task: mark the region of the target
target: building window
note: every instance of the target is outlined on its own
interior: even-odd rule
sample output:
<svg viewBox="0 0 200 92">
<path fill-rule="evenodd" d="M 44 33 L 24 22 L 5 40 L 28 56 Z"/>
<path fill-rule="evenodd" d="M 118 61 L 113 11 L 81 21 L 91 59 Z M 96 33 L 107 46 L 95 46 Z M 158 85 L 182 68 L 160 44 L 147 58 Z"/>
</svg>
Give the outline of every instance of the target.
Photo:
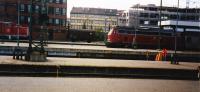
<svg viewBox="0 0 200 92">
<path fill-rule="evenodd" d="M 60 9 L 59 8 L 55 8 L 56 14 L 60 14 Z"/>
<path fill-rule="evenodd" d="M 30 22 L 30 18 L 29 16 L 27 20 L 28 22 L 29 24 Z"/>
<path fill-rule="evenodd" d="M 175 15 L 170 15 L 170 19 L 177 19 L 177 16 Z"/>
<path fill-rule="evenodd" d="M 53 7 L 49 7 L 48 10 L 49 15 L 50 14 L 54 14 L 54 8 Z"/>
<path fill-rule="evenodd" d="M 116 25 L 116 22 L 114 21 L 113 20 L 112 25 Z"/>
<path fill-rule="evenodd" d="M 63 27 L 64 26 L 66 26 L 66 20 L 62 20 Z"/>
<path fill-rule="evenodd" d="M 49 19 L 49 23 L 52 24 L 53 23 L 53 19 Z"/>
<path fill-rule="evenodd" d="M 150 25 L 158 25 L 158 21 L 150 21 Z"/>
<path fill-rule="evenodd" d="M 150 14 L 150 18 L 158 18 L 160 16 L 157 14 L 152 14 L 154 13 Z"/>
<path fill-rule="evenodd" d="M 146 25 L 149 25 L 149 21 L 144 21 L 145 26 Z"/>
<path fill-rule="evenodd" d="M 44 7 L 42 7 L 41 10 L 42 13 L 46 13 L 46 8 Z"/>
<path fill-rule="evenodd" d="M 58 25 L 59 23 L 59 19 L 55 19 L 55 24 Z"/>
<path fill-rule="evenodd" d="M 62 15 L 66 15 L 66 9 L 64 7 L 62 10 Z"/>
<path fill-rule="evenodd" d="M 75 14 L 72 14 L 72 17 L 75 17 Z"/>
<path fill-rule="evenodd" d="M 20 11 L 24 11 L 25 10 L 25 6 L 26 5 L 22 4 L 20 6 Z"/>
<path fill-rule="evenodd" d="M 37 4 L 35 7 L 35 13 L 39 13 L 39 6 Z"/>
<path fill-rule="evenodd" d="M 49 3 L 53 3 L 53 0 L 49 0 Z"/>
<path fill-rule="evenodd" d="M 144 24 L 144 20 L 140 20 L 140 24 Z"/>
<path fill-rule="evenodd" d="M 68 1 L 66 0 L 62 0 L 62 3 L 66 3 Z"/>
<path fill-rule="evenodd" d="M 34 24 L 39 24 L 39 22 L 38 17 L 35 17 L 34 20 L 32 20 Z"/>
<path fill-rule="evenodd" d="M 31 10 L 31 5 L 28 5 L 28 12 L 32 11 Z"/>
<path fill-rule="evenodd" d="M 140 13 L 140 17 L 148 17 L 148 13 Z"/>
<path fill-rule="evenodd" d="M 20 20 L 23 24 L 24 23 L 24 19 L 25 17 L 24 16 L 20 16 Z"/>
<path fill-rule="evenodd" d="M 56 0 L 56 3 L 60 3 L 60 0 Z"/>
<path fill-rule="evenodd" d="M 37 2 L 41 2 L 41 0 L 34 0 Z"/>
</svg>

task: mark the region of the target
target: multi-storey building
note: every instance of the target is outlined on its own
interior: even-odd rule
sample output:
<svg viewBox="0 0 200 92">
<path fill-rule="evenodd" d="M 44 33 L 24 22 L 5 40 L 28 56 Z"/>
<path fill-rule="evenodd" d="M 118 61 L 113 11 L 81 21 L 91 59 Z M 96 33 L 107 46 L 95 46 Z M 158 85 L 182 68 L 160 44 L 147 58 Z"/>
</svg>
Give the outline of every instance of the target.
<svg viewBox="0 0 200 92">
<path fill-rule="evenodd" d="M 128 12 L 129 11 L 123 10 L 118 10 L 118 15 L 117 13 L 118 17 L 118 26 L 127 26 L 128 18 L 127 16 Z"/>
<path fill-rule="evenodd" d="M 128 20 L 126 24 L 129 26 L 139 27 L 143 26 L 148 27 L 158 27 L 158 25 L 160 17 L 160 9 L 161 11 L 161 19 L 162 21 L 167 20 L 175 20 L 190 21 L 199 21 L 200 15 L 200 9 L 192 8 L 182 8 L 170 7 L 162 6 L 162 8 L 159 6 L 155 6 L 154 4 L 144 5 L 136 4 L 129 9 L 128 14 L 124 13 L 127 15 L 124 17 L 128 17 Z M 177 9 L 178 11 L 178 19 L 177 16 Z"/>
<path fill-rule="evenodd" d="M 80 29 L 97 30 L 101 30 L 108 31 L 112 26 L 116 26 L 117 24 L 118 17 L 117 16 L 117 10 L 115 9 L 110 9 L 94 8 L 89 8 L 77 7 L 73 7 L 70 13 L 70 25 L 72 29 Z"/>
<path fill-rule="evenodd" d="M 67 11 L 67 1 L 65 0 L 33 0 L 32 13 L 32 29 L 33 27 L 32 33 L 33 39 L 35 39 L 39 37 L 43 32 L 42 29 L 45 30 L 48 39 L 51 40 L 62 40 L 66 39 L 66 31 Z M 18 19 L 20 25 L 28 25 L 30 21 L 31 4 L 31 0 L 1 0 L 0 3 L 0 8 L 1 16 L 0 21 L 7 21 L 11 22 L 18 23 Z M 41 22 L 40 15 L 46 13 L 49 18 L 46 25 L 41 25 Z"/>
</svg>

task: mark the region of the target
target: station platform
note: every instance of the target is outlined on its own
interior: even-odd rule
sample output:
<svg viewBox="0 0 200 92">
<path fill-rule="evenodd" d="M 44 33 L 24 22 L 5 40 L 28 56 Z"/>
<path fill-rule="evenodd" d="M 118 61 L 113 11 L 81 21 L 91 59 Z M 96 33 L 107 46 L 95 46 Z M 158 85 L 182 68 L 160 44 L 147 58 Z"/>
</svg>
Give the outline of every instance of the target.
<svg viewBox="0 0 200 92">
<path fill-rule="evenodd" d="M 117 77 L 138 78 L 149 78 L 174 79 L 199 80 L 200 64 L 200 63 L 194 63 L 180 62 L 179 65 L 170 64 L 170 62 L 152 61 L 130 60 L 105 59 L 99 59 L 77 58 L 62 58 L 48 57 L 48 61 L 44 62 L 31 62 L 20 60 L 13 60 L 12 57 L 8 56 L 0 56 L 0 75 L 3 76 L 7 75 L 20 76 L 50 76 L 54 77 L 75 76 L 82 76 L 113 77 Z"/>
<path fill-rule="evenodd" d="M 90 42 L 90 43 L 82 41 L 70 42 L 72 41 L 46 41 L 45 45 L 46 43 L 49 44 L 55 44 L 70 45 L 81 45 L 96 46 L 105 46 L 105 43 L 101 41 Z M 14 40 L 3 40 L 5 41 L 0 41 L 0 45 L 2 43 L 15 43 L 18 41 Z M 20 40 L 19 42 L 23 44 L 26 43 L 30 42 L 27 40 Z M 40 43 L 40 41 L 33 41 L 36 43 Z"/>
<path fill-rule="evenodd" d="M 97 46 L 85 45 L 63 44 L 47 44 L 49 45 L 45 46 L 45 50 L 48 52 L 48 56 L 51 57 L 66 57 L 85 58 L 91 58 L 110 59 L 118 59 L 145 60 L 155 60 L 156 54 L 157 54 L 162 51 L 150 49 L 139 49 L 121 48 L 108 48 L 104 46 Z M 200 62 L 200 52 L 198 51 L 177 51 L 177 60 L 183 62 Z M 11 42 L 5 42 L 4 44 L 0 44 L 0 55 L 11 55 L 11 57 L 13 53 L 13 49 L 17 46 L 17 43 Z M 172 60 L 171 55 L 175 53 L 174 51 L 170 50 L 168 50 L 166 60 L 168 61 Z M 26 50 L 28 46 L 28 44 L 27 43 L 20 43 L 20 48 L 24 50 L 24 54 Z"/>
</svg>

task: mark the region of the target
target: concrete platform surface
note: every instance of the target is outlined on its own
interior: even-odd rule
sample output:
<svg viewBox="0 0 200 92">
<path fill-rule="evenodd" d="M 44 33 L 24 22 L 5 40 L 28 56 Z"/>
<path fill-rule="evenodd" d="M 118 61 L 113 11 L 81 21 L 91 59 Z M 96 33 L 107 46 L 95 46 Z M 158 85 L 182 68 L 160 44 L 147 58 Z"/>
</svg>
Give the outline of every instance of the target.
<svg viewBox="0 0 200 92">
<path fill-rule="evenodd" d="M 199 72 L 198 68 L 200 65 L 199 63 L 188 63 L 182 62 L 181 61 L 179 65 L 173 65 L 168 62 L 147 61 L 131 60 L 108 59 L 99 59 L 77 58 L 54 58 L 56 57 L 51 58 L 47 57 L 48 61 L 44 62 L 30 62 L 18 60 L 13 60 L 11 56 L 0 56 L 0 76 L 48 76 L 52 77 L 65 76 L 82 76 L 113 77 L 120 77 L 141 78 L 147 78 L 164 79 L 168 79 L 189 80 L 199 80 Z"/>
<path fill-rule="evenodd" d="M 140 49 L 122 48 L 108 48 L 105 46 L 93 46 L 85 45 L 63 44 L 48 44 L 48 46 L 45 46 L 45 50 L 48 52 L 48 56 L 53 57 L 64 57 L 89 58 L 95 58 L 106 59 L 104 58 L 111 59 L 120 59 L 139 60 L 146 60 L 147 56 L 148 55 L 149 55 L 148 58 L 150 60 L 155 60 L 156 55 L 157 53 L 162 51 L 150 49 Z M 178 61 L 187 62 L 200 62 L 200 52 L 198 51 L 177 51 L 177 59 Z M 0 44 L 0 55 L 8 55 L 12 56 L 13 54 L 13 50 L 17 45 L 17 43 L 11 42 L 5 42 L 4 44 Z M 171 56 L 176 52 L 168 50 L 170 51 L 167 51 L 167 55 L 166 60 L 171 60 Z M 20 43 L 20 47 L 25 51 L 27 50 L 28 44 L 26 43 Z M 26 52 L 24 52 L 25 55 Z"/>
<path fill-rule="evenodd" d="M 44 65 L 63 66 L 76 66 L 93 67 L 108 67 L 125 68 L 145 68 L 162 69 L 176 69 L 193 70 L 197 70 L 198 66 L 200 66 L 200 63 L 196 63 L 180 62 L 180 64 L 178 65 L 174 65 L 169 63 L 171 62 L 163 61 L 151 61 L 133 60 L 127 60 L 109 59 L 96 59 L 78 58 L 63 58 L 47 57 L 48 61 L 44 62 L 29 62 L 21 60 L 13 60 L 11 56 L 0 56 L 0 64 L 5 64 L 22 65 Z"/>
</svg>

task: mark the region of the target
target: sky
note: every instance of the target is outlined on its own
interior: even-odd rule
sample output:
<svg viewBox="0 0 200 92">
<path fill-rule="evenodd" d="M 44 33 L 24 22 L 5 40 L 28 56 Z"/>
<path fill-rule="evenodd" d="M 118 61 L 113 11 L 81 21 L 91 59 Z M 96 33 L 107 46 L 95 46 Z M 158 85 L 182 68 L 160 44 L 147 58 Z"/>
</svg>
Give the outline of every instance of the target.
<svg viewBox="0 0 200 92">
<path fill-rule="evenodd" d="M 144 5 L 149 4 L 153 4 L 160 5 L 160 0 L 67 0 L 68 11 L 67 9 L 68 17 L 73 6 L 74 7 L 82 7 L 103 8 L 115 9 L 122 10 L 128 10 L 132 5 L 137 4 L 142 4 Z M 163 5 L 166 6 L 175 6 L 176 8 L 178 0 L 161 0 L 163 1 Z M 200 0 L 189 0 L 190 2 L 190 7 L 200 7 Z M 186 1 L 188 0 L 180 0 L 180 7 L 186 7 Z"/>
</svg>

